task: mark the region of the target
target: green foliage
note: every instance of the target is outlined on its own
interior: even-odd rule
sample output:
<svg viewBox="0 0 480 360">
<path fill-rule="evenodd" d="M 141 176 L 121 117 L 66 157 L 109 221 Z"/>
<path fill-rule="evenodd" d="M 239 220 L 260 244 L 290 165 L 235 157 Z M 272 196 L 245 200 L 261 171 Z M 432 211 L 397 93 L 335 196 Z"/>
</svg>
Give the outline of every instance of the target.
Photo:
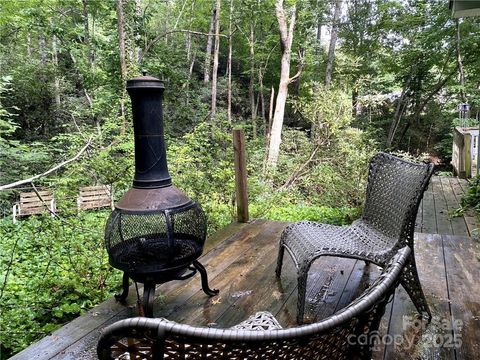
<svg viewBox="0 0 480 360">
<path fill-rule="evenodd" d="M 351 127 L 351 105 L 347 95 L 344 91 L 337 89 L 326 89 L 317 84 L 313 84 L 309 96 L 293 102 L 293 108 L 307 121 L 312 124 L 312 133 L 309 139 L 305 133 L 297 130 L 284 130 L 282 150 L 286 156 L 281 157 L 278 172 L 275 176 L 275 182 L 282 184 L 286 188 L 292 187 L 304 198 L 308 199 L 312 202 L 334 207 L 339 206 L 358 207 L 363 201 L 366 174 L 368 161 L 375 151 L 375 143 L 367 137 L 361 130 Z M 292 173 L 297 175 L 292 178 Z"/>
<path fill-rule="evenodd" d="M 472 208 L 478 213 L 480 213 L 480 176 L 477 176 L 469 181 L 469 186 L 467 192 L 463 196 L 461 201 L 462 207 L 462 211 L 468 208 Z"/>
<path fill-rule="evenodd" d="M 392 154 L 409 161 L 421 163 L 420 162 L 426 161 L 428 158 L 428 154 L 425 153 L 417 155 L 412 154 L 404 151 L 398 150 L 399 151 L 392 152 Z"/>
<path fill-rule="evenodd" d="M 212 122 L 208 123 L 204 122 L 195 127 L 192 131 L 177 140 L 170 139 L 168 146 L 169 170 L 176 185 L 201 204 L 208 216 L 209 234 L 231 222 L 233 215 L 234 174 L 233 163 L 233 151 L 231 135 L 222 128 L 222 123 Z"/>
<path fill-rule="evenodd" d="M 293 222 L 306 220 L 338 225 L 345 225 L 349 224 L 360 216 L 360 211 L 358 208 L 336 207 L 337 208 L 322 206 L 299 204 L 294 204 L 276 205 L 269 201 L 269 206 L 259 203 L 252 204 L 249 209 L 254 218 L 264 218 L 272 220 Z"/>
<path fill-rule="evenodd" d="M 0 78 L 0 178 L 2 182 L 8 182 L 17 180 L 27 175 L 30 176 L 36 171 L 44 166 L 45 162 L 51 158 L 47 154 L 48 145 L 37 142 L 33 142 L 28 144 L 23 143 L 15 138 L 15 134 L 19 128 L 17 121 L 17 116 L 13 112 L 19 109 L 15 106 L 8 106 L 4 104 L 6 99 L 12 92 L 11 84 L 12 78 L 8 76 Z M 0 192 L 0 214 L 5 215 L 11 210 L 11 203 L 14 198 L 14 192 L 10 191 L 8 192 Z"/>
<path fill-rule="evenodd" d="M 20 350 L 32 342 L 48 334 L 66 322 L 80 315 L 97 303 L 111 296 L 120 283 L 120 273 L 112 268 L 108 263 L 108 258 L 103 246 L 103 225 L 108 215 L 107 210 L 98 212 L 80 213 L 76 216 L 66 218 L 62 221 L 46 216 L 31 217 L 14 225 L 9 218 L 0 220 L 0 329 L 0 341 L 6 356 Z"/>
</svg>

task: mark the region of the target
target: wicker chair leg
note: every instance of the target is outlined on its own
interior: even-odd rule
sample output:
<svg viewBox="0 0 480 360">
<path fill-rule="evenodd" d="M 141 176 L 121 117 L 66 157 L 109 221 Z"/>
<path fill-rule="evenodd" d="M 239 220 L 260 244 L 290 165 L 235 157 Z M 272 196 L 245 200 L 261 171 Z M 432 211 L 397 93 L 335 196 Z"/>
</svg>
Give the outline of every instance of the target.
<svg viewBox="0 0 480 360">
<path fill-rule="evenodd" d="M 298 290 L 297 313 L 297 322 L 299 325 L 303 324 L 304 314 L 305 311 L 306 291 L 308 272 L 309 268 L 305 268 L 307 269 L 299 269 L 298 272 Z"/>
<path fill-rule="evenodd" d="M 277 264 L 275 272 L 277 277 L 280 277 L 282 268 L 283 262 L 284 253 L 285 249 L 282 243 L 280 243 L 279 248 L 279 250 L 277 260 Z"/>
<path fill-rule="evenodd" d="M 430 321 L 432 317 L 430 310 L 423 291 L 421 285 L 418 275 L 415 260 L 413 254 L 410 257 L 410 261 L 406 265 L 402 275 L 401 276 L 401 283 L 411 299 L 417 310 L 420 314 Z"/>
</svg>

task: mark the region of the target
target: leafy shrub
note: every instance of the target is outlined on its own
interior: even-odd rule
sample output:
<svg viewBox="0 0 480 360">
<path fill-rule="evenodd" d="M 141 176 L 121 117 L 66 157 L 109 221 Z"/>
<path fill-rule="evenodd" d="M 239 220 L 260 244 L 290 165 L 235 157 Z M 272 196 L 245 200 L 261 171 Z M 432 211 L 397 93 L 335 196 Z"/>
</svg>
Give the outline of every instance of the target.
<svg viewBox="0 0 480 360">
<path fill-rule="evenodd" d="M 288 204 L 284 206 L 275 207 L 271 207 L 265 212 L 261 214 L 262 207 L 257 204 L 252 204 L 250 210 L 255 216 L 253 217 L 263 218 L 280 221 L 287 221 L 292 222 L 306 220 L 338 225 L 347 225 L 360 216 L 360 210 L 357 208 L 348 208 L 344 207 L 340 208 L 333 208 L 324 206 L 304 205 L 300 205 Z"/>
<path fill-rule="evenodd" d="M 0 220 L 0 326 L 0 342 L 3 347 L 3 355 L 7 356 L 19 351 L 34 341 L 45 336 L 66 322 L 73 319 L 103 300 L 111 296 L 120 283 L 120 272 L 113 269 L 108 263 L 108 257 L 103 245 L 103 225 L 109 212 L 105 211 L 79 213 L 77 217 L 71 217 L 60 220 L 45 216 L 31 217 L 12 224 L 11 219 Z"/>
<path fill-rule="evenodd" d="M 170 139 L 168 146 L 168 152 L 169 170 L 175 185 L 185 192 L 191 197 L 200 203 L 208 217 L 208 229 L 209 235 L 232 221 L 234 213 L 233 203 L 234 185 L 233 152 L 231 134 L 222 129 L 222 124 L 208 123 L 201 123 L 190 132 L 178 139 Z"/>
<path fill-rule="evenodd" d="M 307 199 L 308 203 L 333 207 L 358 207 L 363 203 L 368 167 L 368 161 L 376 150 L 375 143 L 367 138 L 362 131 L 350 125 L 352 120 L 351 107 L 351 100 L 346 92 L 338 89 L 319 88 L 315 92 L 312 87 L 310 95 L 293 102 L 293 108 L 305 120 L 311 124 L 311 133 L 296 129 L 284 129 L 280 157 L 277 171 L 271 175 L 274 186 L 297 193 L 299 199 Z"/>
<path fill-rule="evenodd" d="M 467 192 L 463 196 L 461 202 L 463 208 L 472 208 L 476 211 L 480 213 L 480 176 L 477 176 L 469 181 L 469 186 Z"/>
</svg>

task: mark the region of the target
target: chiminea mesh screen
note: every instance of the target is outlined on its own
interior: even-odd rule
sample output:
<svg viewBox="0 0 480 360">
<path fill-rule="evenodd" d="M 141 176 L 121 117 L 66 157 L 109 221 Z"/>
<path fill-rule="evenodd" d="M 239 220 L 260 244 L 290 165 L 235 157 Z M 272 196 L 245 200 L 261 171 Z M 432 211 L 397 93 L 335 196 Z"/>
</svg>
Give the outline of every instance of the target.
<svg viewBox="0 0 480 360">
<path fill-rule="evenodd" d="M 201 255 L 206 236 L 206 218 L 201 208 L 195 202 L 180 208 L 154 212 L 131 212 L 118 209 L 114 210 L 107 223 L 105 233 L 105 242 L 112 266 L 129 273 L 154 273 L 189 265 L 194 260 Z"/>
</svg>

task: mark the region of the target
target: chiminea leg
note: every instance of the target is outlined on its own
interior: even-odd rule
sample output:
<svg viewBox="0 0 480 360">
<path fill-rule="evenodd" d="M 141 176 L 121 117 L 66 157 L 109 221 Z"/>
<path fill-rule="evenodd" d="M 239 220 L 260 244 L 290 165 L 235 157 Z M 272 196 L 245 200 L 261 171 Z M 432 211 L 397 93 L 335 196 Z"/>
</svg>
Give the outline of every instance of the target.
<svg viewBox="0 0 480 360">
<path fill-rule="evenodd" d="M 124 272 L 123 274 L 122 287 L 123 289 L 121 294 L 115 294 L 114 296 L 117 301 L 124 302 L 126 299 L 128 295 L 129 291 L 129 279 L 128 275 Z"/>
<path fill-rule="evenodd" d="M 155 293 L 155 289 L 156 285 L 155 282 L 148 281 L 144 283 L 143 305 L 144 315 L 146 317 L 153 317 L 153 308 Z"/>
<path fill-rule="evenodd" d="M 206 270 L 202 264 L 196 260 L 194 260 L 193 263 L 194 267 L 198 270 L 201 276 L 202 288 L 203 291 L 209 296 L 214 296 L 218 294 L 220 290 L 216 289 L 210 289 L 208 283 L 208 279 Z"/>
</svg>

